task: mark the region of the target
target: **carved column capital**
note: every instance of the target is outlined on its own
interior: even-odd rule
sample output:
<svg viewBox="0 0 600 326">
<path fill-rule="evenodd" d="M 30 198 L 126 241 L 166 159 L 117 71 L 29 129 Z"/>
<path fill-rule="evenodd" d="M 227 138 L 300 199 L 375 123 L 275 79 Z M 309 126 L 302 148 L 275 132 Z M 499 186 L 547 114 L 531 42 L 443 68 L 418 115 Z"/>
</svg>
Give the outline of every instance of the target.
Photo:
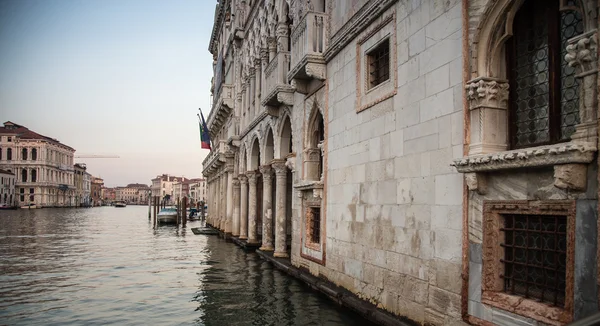
<svg viewBox="0 0 600 326">
<path fill-rule="evenodd" d="M 246 172 L 247 180 L 248 178 L 248 183 L 252 186 L 256 186 L 257 180 L 257 176 L 258 178 L 257 172 L 253 171 L 248 171 L 250 172 Z"/>
<path fill-rule="evenodd" d="M 263 177 L 263 181 L 264 183 L 271 182 L 273 174 L 273 170 L 270 165 L 263 165 L 259 167 L 259 169 Z"/>
<path fill-rule="evenodd" d="M 568 53 L 565 56 L 565 60 L 568 62 L 569 66 L 578 68 L 578 75 L 593 73 L 597 71 L 597 31 L 594 30 L 578 36 L 569 40 L 569 44 L 565 47 Z"/>
<path fill-rule="evenodd" d="M 282 159 L 275 159 L 277 160 L 273 160 L 271 165 L 275 171 L 275 173 L 277 177 L 286 176 L 287 171 L 288 169 L 286 165 L 286 160 Z"/>
<path fill-rule="evenodd" d="M 248 181 L 248 179 L 246 175 L 244 174 L 240 174 L 238 175 L 238 179 L 240 183 L 240 184 L 245 185 L 247 185 Z"/>
<path fill-rule="evenodd" d="M 307 161 L 319 161 L 320 157 L 320 154 L 322 154 L 322 152 L 320 148 L 308 148 L 304 150 L 305 158 L 304 160 Z"/>
<path fill-rule="evenodd" d="M 234 177 L 232 180 L 232 184 L 234 188 L 240 188 L 240 181 L 238 177 Z"/>
<path fill-rule="evenodd" d="M 468 82 L 466 86 L 466 96 L 471 110 L 481 107 L 501 109 L 506 109 L 508 105 L 509 85 L 507 81 L 499 79 L 487 77 L 480 77 Z"/>
</svg>

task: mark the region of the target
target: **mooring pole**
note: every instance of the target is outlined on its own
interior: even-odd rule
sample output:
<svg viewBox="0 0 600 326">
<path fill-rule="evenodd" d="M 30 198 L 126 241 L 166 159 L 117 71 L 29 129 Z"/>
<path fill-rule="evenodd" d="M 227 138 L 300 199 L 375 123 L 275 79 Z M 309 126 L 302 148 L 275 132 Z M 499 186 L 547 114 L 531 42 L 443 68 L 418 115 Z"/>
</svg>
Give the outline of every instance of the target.
<svg viewBox="0 0 600 326">
<path fill-rule="evenodd" d="M 183 213 L 182 224 L 184 228 L 186 227 L 187 217 L 187 197 L 184 197 L 183 200 Z"/>
<path fill-rule="evenodd" d="M 150 219 L 152 218 L 151 211 L 151 197 L 148 197 L 148 218 Z"/>
</svg>

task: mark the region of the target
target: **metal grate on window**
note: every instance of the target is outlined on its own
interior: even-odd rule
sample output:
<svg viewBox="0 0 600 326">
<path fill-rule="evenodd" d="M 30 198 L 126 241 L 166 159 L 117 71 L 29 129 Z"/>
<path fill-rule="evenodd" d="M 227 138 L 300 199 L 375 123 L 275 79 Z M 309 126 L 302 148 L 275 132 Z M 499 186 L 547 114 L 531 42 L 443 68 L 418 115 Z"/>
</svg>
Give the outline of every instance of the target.
<svg viewBox="0 0 600 326">
<path fill-rule="evenodd" d="M 504 249 L 504 259 L 500 259 L 504 266 L 504 272 L 501 276 L 504 280 L 504 292 L 536 300 L 560 307 L 564 306 L 565 302 L 566 274 L 567 220 L 566 216 L 552 215 L 504 215 L 504 227 L 500 229 L 504 234 L 504 241 L 501 245 Z"/>
<path fill-rule="evenodd" d="M 367 54 L 368 58 L 369 68 L 369 88 L 372 88 L 388 80 L 390 76 L 390 50 L 389 39 L 383 42 L 374 49 Z"/>
<path fill-rule="evenodd" d="M 311 217 L 309 222 L 310 224 L 310 232 L 311 242 L 316 243 L 320 243 L 320 207 L 309 207 Z"/>
</svg>

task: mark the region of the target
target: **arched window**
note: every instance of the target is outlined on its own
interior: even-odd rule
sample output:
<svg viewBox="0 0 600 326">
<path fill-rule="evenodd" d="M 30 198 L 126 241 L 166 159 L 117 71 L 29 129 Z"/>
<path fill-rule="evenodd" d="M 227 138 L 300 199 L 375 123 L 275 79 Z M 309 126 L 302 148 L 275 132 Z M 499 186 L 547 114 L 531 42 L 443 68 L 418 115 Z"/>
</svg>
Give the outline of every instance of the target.
<svg viewBox="0 0 600 326">
<path fill-rule="evenodd" d="M 2 148 L 0 148 L 0 160 L 2 160 Z"/>
<path fill-rule="evenodd" d="M 32 169 L 31 172 L 31 182 L 36 182 L 37 178 L 37 171 L 34 169 Z"/>
<path fill-rule="evenodd" d="M 22 151 L 22 160 L 27 160 L 28 153 L 26 148 L 23 148 Z"/>
<path fill-rule="evenodd" d="M 10 160 L 8 161 L 12 160 L 12 150 L 13 149 L 9 148 L 7 150 L 7 160 Z"/>
<path fill-rule="evenodd" d="M 536 0 L 528 0 L 523 4 L 514 17 L 512 38 L 506 42 L 507 72 L 510 87 L 509 96 L 510 109 L 509 114 L 510 148 L 521 148 L 555 143 L 569 140 L 579 122 L 579 81 L 576 77 L 575 68 L 568 65 L 565 59 L 567 40 L 584 32 L 584 26 L 581 13 L 573 10 L 560 11 L 560 1 Z M 571 5 L 575 5 L 575 1 L 567 1 Z"/>
<path fill-rule="evenodd" d="M 24 168 L 21 172 L 22 180 L 22 182 L 27 182 L 27 170 L 25 169 Z"/>
<path fill-rule="evenodd" d="M 35 161 L 36 159 L 37 161 L 37 150 L 38 149 L 34 148 L 31 151 L 31 159 Z"/>
</svg>

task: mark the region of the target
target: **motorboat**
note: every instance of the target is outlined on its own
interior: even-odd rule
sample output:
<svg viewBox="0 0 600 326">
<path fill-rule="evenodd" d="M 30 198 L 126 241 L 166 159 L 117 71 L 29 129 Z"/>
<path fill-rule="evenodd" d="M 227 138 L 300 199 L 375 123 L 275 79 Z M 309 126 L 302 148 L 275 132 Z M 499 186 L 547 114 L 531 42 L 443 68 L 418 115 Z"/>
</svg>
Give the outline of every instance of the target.
<svg viewBox="0 0 600 326">
<path fill-rule="evenodd" d="M 122 201 L 116 201 L 114 205 L 116 207 L 126 207 L 126 202 Z"/>
<path fill-rule="evenodd" d="M 35 209 L 37 208 L 35 204 L 27 204 L 29 205 L 24 205 L 19 208 L 23 209 Z"/>
<path fill-rule="evenodd" d="M 178 213 L 176 208 L 172 207 L 166 207 L 162 209 L 161 209 L 157 215 L 157 219 L 158 223 L 177 223 L 177 215 Z"/>
<path fill-rule="evenodd" d="M 0 210 L 5 210 L 14 209 L 18 208 L 15 206 L 11 206 L 7 204 L 0 204 Z"/>
</svg>

